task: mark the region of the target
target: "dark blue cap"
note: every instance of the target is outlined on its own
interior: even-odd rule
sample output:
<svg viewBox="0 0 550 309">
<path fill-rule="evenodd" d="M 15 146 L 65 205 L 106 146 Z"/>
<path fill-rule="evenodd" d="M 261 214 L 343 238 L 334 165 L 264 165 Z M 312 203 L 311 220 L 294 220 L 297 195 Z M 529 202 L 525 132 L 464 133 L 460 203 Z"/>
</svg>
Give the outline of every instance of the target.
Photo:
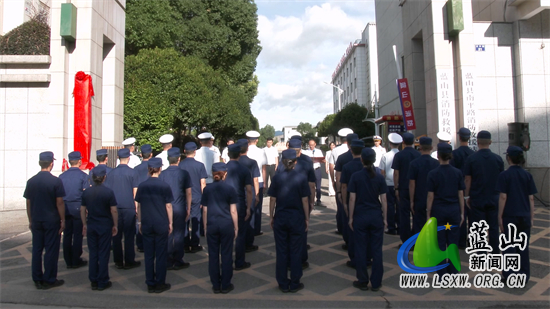
<svg viewBox="0 0 550 309">
<path fill-rule="evenodd" d="M 39 161 L 51 161 L 55 160 L 53 152 L 49 151 L 47 151 L 39 154 Z"/>
<path fill-rule="evenodd" d="M 414 142 L 414 135 L 412 133 L 406 132 L 407 133 L 403 133 L 402 138 L 403 136 L 403 142 L 408 145 L 412 145 Z"/>
<path fill-rule="evenodd" d="M 106 175 L 107 170 L 106 165 L 102 164 L 100 164 L 96 166 L 92 169 L 92 172 L 93 176 L 100 177 L 102 177 Z"/>
<path fill-rule="evenodd" d="M 477 138 L 478 139 L 489 139 L 490 141 L 491 137 L 491 133 L 489 131 L 483 130 L 479 132 L 478 131 Z"/>
<path fill-rule="evenodd" d="M 212 165 L 212 172 L 223 172 L 227 171 L 227 167 L 225 163 L 221 162 L 217 162 Z"/>
<path fill-rule="evenodd" d="M 351 134 L 347 134 L 346 139 L 347 142 L 349 143 L 353 141 L 354 140 L 358 139 L 358 134 L 354 133 L 349 133 Z"/>
<path fill-rule="evenodd" d="M 287 149 L 282 152 L 282 159 L 287 159 L 291 160 L 296 159 L 296 151 L 293 149 Z"/>
<path fill-rule="evenodd" d="M 509 146 L 505 154 L 506 154 L 510 156 L 517 156 L 523 154 L 523 150 L 520 147 L 516 146 Z"/>
<path fill-rule="evenodd" d="M 365 147 L 364 141 L 362 140 L 356 139 L 351 142 L 351 147 Z"/>
<path fill-rule="evenodd" d="M 152 148 L 150 144 L 145 144 L 141 146 L 141 152 L 147 154 L 152 153 Z"/>
<path fill-rule="evenodd" d="M 467 128 L 463 127 L 459 129 L 458 134 L 459 136 L 464 138 L 472 136 L 471 135 L 471 131 Z"/>
<path fill-rule="evenodd" d="M 187 151 L 193 151 L 197 149 L 197 146 L 195 142 L 189 142 L 184 145 L 184 150 Z"/>
<path fill-rule="evenodd" d="M 68 157 L 69 161 L 80 160 L 82 157 L 80 152 L 78 151 L 74 151 L 70 153 L 69 152 Z"/>
<path fill-rule="evenodd" d="M 167 152 L 169 159 L 170 157 L 175 158 L 180 157 L 181 155 L 180 149 L 177 147 L 171 147 Z"/>
<path fill-rule="evenodd" d="M 118 157 L 121 158 L 128 158 L 130 155 L 130 150 L 127 148 L 123 148 L 118 150 Z"/>
<path fill-rule="evenodd" d="M 289 148 L 301 148 L 302 146 L 302 141 L 298 139 L 291 139 L 289 142 Z"/>
<path fill-rule="evenodd" d="M 445 142 L 441 142 L 443 143 L 438 143 L 437 148 L 438 154 L 451 154 L 452 152 L 452 146 L 449 144 Z"/>
<path fill-rule="evenodd" d="M 240 139 L 235 143 L 242 145 L 240 146 L 244 145 L 248 145 L 248 139 Z"/>
<path fill-rule="evenodd" d="M 293 137 L 292 135 L 290 139 L 293 140 L 291 139 L 296 139 L 301 141 L 302 140 L 302 136 L 300 135 L 294 135 Z"/>
<path fill-rule="evenodd" d="M 154 157 L 156 158 L 152 158 L 147 161 L 148 167 L 153 168 L 158 168 L 162 167 L 162 159 L 158 158 Z"/>
<path fill-rule="evenodd" d="M 361 155 L 362 160 L 367 161 L 375 161 L 376 159 L 376 155 L 375 151 L 371 148 L 369 147 L 363 148 Z"/>
<path fill-rule="evenodd" d="M 107 155 L 108 153 L 107 149 L 98 149 L 96 152 L 96 156 Z"/>
<path fill-rule="evenodd" d="M 240 144 L 235 143 L 228 146 L 228 152 L 235 153 L 240 153 L 241 149 L 241 148 Z"/>
<path fill-rule="evenodd" d="M 420 145 L 424 145 L 431 146 L 432 144 L 432 138 L 428 137 L 422 137 L 419 139 L 419 143 Z"/>
</svg>

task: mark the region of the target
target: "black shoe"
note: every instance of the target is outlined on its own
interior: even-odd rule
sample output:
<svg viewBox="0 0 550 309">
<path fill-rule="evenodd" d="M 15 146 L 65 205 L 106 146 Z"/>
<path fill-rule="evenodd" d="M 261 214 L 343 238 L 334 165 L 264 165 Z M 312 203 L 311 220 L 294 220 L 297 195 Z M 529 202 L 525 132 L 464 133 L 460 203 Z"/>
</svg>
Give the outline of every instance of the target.
<svg viewBox="0 0 550 309">
<path fill-rule="evenodd" d="M 290 289 L 289 292 L 294 293 L 295 293 L 303 289 L 304 289 L 304 284 L 302 283 L 300 283 L 298 287 L 294 289 Z"/>
<path fill-rule="evenodd" d="M 78 264 L 75 264 L 71 266 L 67 266 L 67 268 L 71 269 L 75 269 L 86 266 L 89 263 L 85 260 L 81 260 Z"/>
<path fill-rule="evenodd" d="M 251 267 L 251 263 L 249 262 L 244 262 L 243 266 L 239 267 L 235 267 L 235 270 L 238 271 L 246 269 Z"/>
<path fill-rule="evenodd" d="M 315 206 L 321 206 L 322 205 L 320 200 L 316 202 Z"/>
<path fill-rule="evenodd" d="M 343 250 L 348 250 L 348 245 L 347 244 L 343 244 L 342 247 Z"/>
<path fill-rule="evenodd" d="M 253 246 L 246 247 L 245 252 L 248 253 L 255 251 L 256 251 L 260 248 L 256 245 L 251 245 Z"/>
<path fill-rule="evenodd" d="M 167 268 L 167 270 L 178 270 L 185 269 L 190 267 L 190 263 L 189 262 L 185 262 L 182 264 L 176 264 Z"/>
<path fill-rule="evenodd" d="M 34 281 L 35 287 L 40 290 L 41 288 L 42 290 L 43 286 L 42 281 Z"/>
<path fill-rule="evenodd" d="M 42 287 L 43 290 L 49 290 L 47 289 L 58 287 L 64 284 L 64 280 L 57 280 L 53 283 L 43 282 Z"/>
<path fill-rule="evenodd" d="M 137 248 L 136 251 L 142 253 L 144 252 L 144 249 L 141 248 Z"/>
<path fill-rule="evenodd" d="M 351 261 L 347 261 L 346 264 L 346 266 L 354 269 L 357 267 L 354 265 L 353 265 Z"/>
<path fill-rule="evenodd" d="M 98 288 L 98 283 L 96 282 L 91 282 L 91 289 L 93 290 L 97 290 Z"/>
<path fill-rule="evenodd" d="M 354 281 L 353 284 L 354 287 L 364 291 L 368 290 L 368 283 L 361 283 L 358 281 Z"/>
<path fill-rule="evenodd" d="M 302 268 L 303 270 L 308 268 L 309 266 L 309 262 L 305 261 L 307 262 L 303 262 L 302 264 Z"/>
<path fill-rule="evenodd" d="M 397 232 L 395 230 L 389 231 L 391 230 L 387 230 L 386 229 L 385 234 L 392 235 L 397 235 Z"/>
<path fill-rule="evenodd" d="M 265 232 L 261 231 L 253 236 L 255 236 L 255 237 L 263 235 L 264 233 Z"/>
<path fill-rule="evenodd" d="M 311 247 L 308 243 L 306 247 L 308 251 L 309 249 L 310 251 Z"/>
<path fill-rule="evenodd" d="M 131 263 L 126 263 L 124 267 L 125 270 L 127 270 L 139 267 L 141 264 L 141 262 L 139 261 L 135 261 Z"/>
<path fill-rule="evenodd" d="M 200 245 L 196 246 L 192 246 L 189 253 L 196 253 L 203 250 L 203 247 Z"/>
<path fill-rule="evenodd" d="M 225 289 L 221 289 L 221 293 L 224 294 L 226 294 L 233 290 L 234 290 L 234 286 L 235 285 L 231 284 Z"/>
<path fill-rule="evenodd" d="M 112 282 L 110 281 L 108 281 L 106 285 L 102 287 L 100 287 L 98 286 L 97 290 L 100 291 L 102 291 L 111 287 L 112 287 Z"/>
<path fill-rule="evenodd" d="M 120 269 L 124 269 L 124 264 L 122 263 L 115 263 L 115 268 Z"/>
<path fill-rule="evenodd" d="M 280 291 L 284 293 L 288 293 L 290 290 L 288 287 L 284 288 L 280 286 L 278 287 Z"/>
<path fill-rule="evenodd" d="M 339 235 L 342 235 L 342 232 L 337 230 L 334 232 Z"/>
<path fill-rule="evenodd" d="M 157 285 L 155 289 L 155 293 L 161 293 L 165 291 L 167 291 L 171 289 L 171 285 L 169 284 L 159 284 L 161 285 Z"/>
<path fill-rule="evenodd" d="M 156 287 L 155 285 L 148 285 L 147 287 L 148 293 L 155 293 Z"/>
<path fill-rule="evenodd" d="M 371 291 L 375 292 L 381 290 L 379 289 L 383 286 L 381 285 L 376 288 L 372 287 L 374 288 L 371 288 Z"/>
<path fill-rule="evenodd" d="M 214 294 L 218 294 L 221 293 L 221 289 L 217 288 L 219 289 L 217 289 L 213 287 L 212 290 Z"/>
</svg>

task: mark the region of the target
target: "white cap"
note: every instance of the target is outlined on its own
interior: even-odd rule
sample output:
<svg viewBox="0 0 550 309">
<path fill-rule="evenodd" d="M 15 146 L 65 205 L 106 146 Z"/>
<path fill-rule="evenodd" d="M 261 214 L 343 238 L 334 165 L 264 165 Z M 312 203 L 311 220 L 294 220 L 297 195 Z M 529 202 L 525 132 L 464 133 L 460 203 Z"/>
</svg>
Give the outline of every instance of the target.
<svg viewBox="0 0 550 309">
<path fill-rule="evenodd" d="M 246 132 L 246 136 L 249 138 L 256 138 L 260 137 L 260 133 L 256 131 L 253 130 L 251 131 Z"/>
<path fill-rule="evenodd" d="M 437 133 L 437 138 L 442 141 L 451 141 L 451 137 L 452 138 L 450 134 L 446 132 L 442 131 Z"/>
<path fill-rule="evenodd" d="M 302 136 L 302 134 L 297 131 L 293 130 L 294 131 L 290 131 L 289 134 L 290 137 L 298 135 L 296 136 Z"/>
<path fill-rule="evenodd" d="M 127 139 L 122 142 L 122 145 L 127 146 L 127 145 L 131 145 L 135 144 L 136 140 L 134 137 L 131 137 Z"/>
<path fill-rule="evenodd" d="M 349 134 L 355 133 L 353 132 L 354 131 L 348 128 L 343 128 L 338 131 L 338 135 L 341 137 L 345 137 Z"/>
<path fill-rule="evenodd" d="M 388 135 L 388 139 L 391 143 L 395 144 L 399 144 L 403 142 L 403 140 L 402 136 L 396 133 L 391 133 Z"/>
<path fill-rule="evenodd" d="M 171 134 L 164 134 L 166 135 L 162 135 L 159 139 L 159 142 L 162 144 L 167 144 L 172 142 L 174 138 Z"/>
<path fill-rule="evenodd" d="M 382 137 L 378 135 L 376 135 L 372 138 L 375 140 L 382 140 Z"/>
<path fill-rule="evenodd" d="M 198 137 L 199 140 L 205 140 L 212 139 L 212 140 L 214 139 L 213 135 L 209 132 L 204 132 L 198 135 Z"/>
</svg>

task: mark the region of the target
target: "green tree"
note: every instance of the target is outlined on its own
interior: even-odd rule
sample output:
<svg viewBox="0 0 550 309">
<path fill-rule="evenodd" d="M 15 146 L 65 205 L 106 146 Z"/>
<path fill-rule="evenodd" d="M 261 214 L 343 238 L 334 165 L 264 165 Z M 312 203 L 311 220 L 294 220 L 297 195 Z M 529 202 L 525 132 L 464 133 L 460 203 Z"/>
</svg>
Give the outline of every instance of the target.
<svg viewBox="0 0 550 309">
<path fill-rule="evenodd" d="M 336 116 L 336 114 L 329 114 L 317 125 L 318 135 L 321 136 L 325 137 L 331 135 L 335 136 L 337 135 L 337 131 L 333 125 L 334 120 Z"/>
<path fill-rule="evenodd" d="M 336 114 L 332 123 L 332 129 L 328 132 L 336 132 L 342 128 L 346 127 L 352 129 L 361 138 L 374 135 L 375 129 L 373 123 L 369 122 L 363 122 L 367 115 L 367 109 L 358 105 L 359 104 L 353 103 L 349 104 Z"/>
<path fill-rule="evenodd" d="M 304 146 L 308 144 L 309 140 L 313 139 L 314 140 L 318 143 L 319 143 L 318 139 L 316 136 L 317 130 L 316 128 L 312 126 L 312 124 L 305 122 L 307 123 L 300 122 L 296 130 L 298 132 L 302 135 L 302 141 Z"/>
<path fill-rule="evenodd" d="M 267 138 L 274 138 L 275 132 L 275 128 L 272 126 L 268 124 L 267 125 L 263 127 L 260 131 L 260 137 L 258 143 L 258 147 L 262 148 L 266 146 Z"/>
</svg>

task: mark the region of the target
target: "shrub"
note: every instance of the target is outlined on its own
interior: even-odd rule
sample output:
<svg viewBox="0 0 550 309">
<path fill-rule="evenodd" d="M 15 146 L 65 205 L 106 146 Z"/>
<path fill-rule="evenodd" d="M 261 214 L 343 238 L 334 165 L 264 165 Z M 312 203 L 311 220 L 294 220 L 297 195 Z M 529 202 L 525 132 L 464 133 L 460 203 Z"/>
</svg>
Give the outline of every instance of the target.
<svg viewBox="0 0 550 309">
<path fill-rule="evenodd" d="M 12 30 L 0 38 L 0 55 L 50 55 L 50 40 L 51 30 L 48 24 L 41 18 L 33 18 Z"/>
</svg>

